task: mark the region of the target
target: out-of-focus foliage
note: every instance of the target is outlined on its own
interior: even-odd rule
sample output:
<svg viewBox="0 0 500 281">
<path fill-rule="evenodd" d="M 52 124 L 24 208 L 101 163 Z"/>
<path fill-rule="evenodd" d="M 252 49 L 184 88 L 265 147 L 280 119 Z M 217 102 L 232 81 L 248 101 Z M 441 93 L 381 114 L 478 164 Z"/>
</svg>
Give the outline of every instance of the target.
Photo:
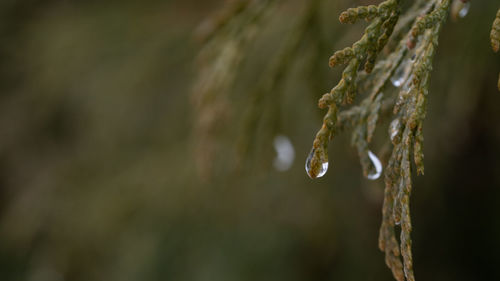
<svg viewBox="0 0 500 281">
<path fill-rule="evenodd" d="M 331 52 L 356 41 L 364 25 L 360 23 L 341 30 L 337 18 L 342 10 L 372 1 L 321 0 L 320 30 L 303 45 L 280 86 L 279 108 L 269 107 L 261 119 L 278 118 L 272 130 L 262 122 L 237 173 L 233 172 L 238 140 L 248 104 L 248 91 L 256 90 L 262 74 L 298 19 L 307 1 L 288 1 L 277 6 L 273 27 L 251 41 L 233 86 L 227 119 L 217 130 L 219 151 L 213 161 L 213 178 L 205 183 L 197 178 L 192 140 L 193 111 L 189 97 L 197 68 L 195 57 L 199 47 L 192 35 L 199 22 L 219 9 L 223 1 L 1 1 L 0 6 L 0 280 L 388 280 L 392 278 L 377 247 L 383 183 L 364 181 L 354 148 L 350 148 L 348 136 L 340 136 L 329 149 L 331 161 L 328 175 L 314 182 L 305 175 L 304 162 L 322 114 L 316 107 L 316 100 L 339 79 L 340 71 L 327 68 Z M 500 210 L 500 126 L 500 97 L 496 88 L 500 59 L 491 52 L 489 35 L 498 1 L 472 1 L 468 16 L 443 26 L 431 80 L 425 136 L 426 174 L 415 181 L 412 202 L 414 263 L 417 280 L 498 280 L 500 222 L 496 217 Z M 278 132 L 291 138 L 297 157 L 291 169 L 283 173 L 273 170 L 272 135 Z M 373 139 L 375 148 L 382 149 L 387 132 L 379 129 Z"/>
</svg>

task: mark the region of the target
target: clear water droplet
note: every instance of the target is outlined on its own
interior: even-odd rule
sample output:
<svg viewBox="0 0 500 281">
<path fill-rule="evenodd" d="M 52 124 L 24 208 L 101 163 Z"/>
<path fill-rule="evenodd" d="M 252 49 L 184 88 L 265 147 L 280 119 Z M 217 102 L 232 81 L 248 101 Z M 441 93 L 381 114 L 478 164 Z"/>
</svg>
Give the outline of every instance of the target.
<svg viewBox="0 0 500 281">
<path fill-rule="evenodd" d="M 274 148 L 276 152 L 276 156 L 273 162 L 273 165 L 277 171 L 284 171 L 288 170 L 292 166 L 295 156 L 295 151 L 293 145 L 288 137 L 281 135 L 277 135 L 273 141 Z"/>
<path fill-rule="evenodd" d="M 391 80 L 391 83 L 396 87 L 400 87 L 403 82 L 404 82 L 404 79 L 403 74 L 404 76 L 402 65 L 398 66 L 398 67 L 393 75 L 390 80 Z"/>
<path fill-rule="evenodd" d="M 305 167 L 305 169 L 310 178 L 314 179 L 317 178 L 324 176 L 327 172 L 329 163 L 328 163 L 327 159 L 318 166 L 316 167 L 316 171 L 312 165 L 312 160 L 314 156 L 315 152 L 315 149 L 313 148 L 308 156 L 306 160 Z"/>
<path fill-rule="evenodd" d="M 374 172 L 367 175 L 367 178 L 371 180 L 375 180 L 379 178 L 382 172 L 382 166 L 381 162 L 376 155 L 369 150 L 368 153 L 368 155 L 375 169 L 375 171 Z"/>
<path fill-rule="evenodd" d="M 398 67 L 396 69 L 393 75 L 390 79 L 392 84 L 396 87 L 400 87 L 406 80 L 408 73 L 409 67 L 407 67 L 410 62 L 410 59 L 405 59 L 407 60 L 402 61 Z"/>
<path fill-rule="evenodd" d="M 467 3 L 464 3 L 458 14 L 460 18 L 464 18 L 468 13 L 470 8 L 470 2 L 465 2 Z"/>
<path fill-rule="evenodd" d="M 409 92 L 412 84 L 413 82 L 413 75 L 410 75 L 406 80 L 404 84 L 402 90 L 403 88 L 403 91 Z"/>
<path fill-rule="evenodd" d="M 396 136 L 399 134 L 400 126 L 400 122 L 398 118 L 396 118 L 390 123 L 389 130 L 390 139 L 394 144 Z"/>
</svg>

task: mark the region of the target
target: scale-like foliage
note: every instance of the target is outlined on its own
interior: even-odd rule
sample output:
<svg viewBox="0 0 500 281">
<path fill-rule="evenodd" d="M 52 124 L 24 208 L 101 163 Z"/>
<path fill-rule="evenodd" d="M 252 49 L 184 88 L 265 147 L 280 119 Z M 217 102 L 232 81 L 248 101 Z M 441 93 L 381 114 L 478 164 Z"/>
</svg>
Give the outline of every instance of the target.
<svg viewBox="0 0 500 281">
<path fill-rule="evenodd" d="M 411 175 L 411 158 L 412 154 L 417 173 L 424 174 L 423 153 L 423 123 L 426 113 L 426 107 L 432 61 L 436 50 L 440 28 L 447 16 L 450 5 L 450 0 L 433 1 L 432 5 L 424 1 L 417 1 L 413 8 L 420 16 L 415 19 L 408 33 L 384 60 L 379 61 L 371 74 L 375 60 L 390 36 L 399 17 L 399 1 L 388 0 L 377 6 L 352 8 L 341 14 L 339 21 L 353 23 L 360 17 L 371 21 L 362 38 L 351 47 L 335 52 L 330 61 L 330 65 L 348 64 L 338 85 L 320 99 L 319 104 L 321 108 L 329 107 L 322 126 L 313 143 L 312 156 L 308 173 L 310 177 L 315 178 L 321 169 L 321 163 L 327 161 L 328 144 L 335 134 L 337 115 L 344 116 L 350 119 L 353 125 L 353 145 L 357 147 L 358 152 L 365 176 L 369 175 L 370 171 L 373 167 L 369 154 L 368 145 L 374 132 L 381 106 L 382 90 L 390 78 L 389 73 L 407 76 L 395 78 L 403 80 L 395 86 L 403 86 L 394 100 L 394 110 L 395 118 L 391 125 L 390 133 L 394 148 L 385 172 L 386 186 L 383 207 L 383 219 L 380 231 L 379 248 L 386 253 L 386 262 L 397 280 L 414 280 L 410 233 L 412 229 L 409 204 L 412 186 Z M 362 102 L 360 106 L 347 111 L 349 114 L 338 113 L 339 106 L 346 103 L 351 103 L 356 92 L 357 84 L 366 84 L 375 85 L 371 95 Z M 365 61 L 365 79 L 359 79 L 357 70 L 361 61 Z M 400 246 L 396 237 L 396 225 L 401 225 Z M 413 57 L 408 61 L 407 56 Z"/>
</svg>

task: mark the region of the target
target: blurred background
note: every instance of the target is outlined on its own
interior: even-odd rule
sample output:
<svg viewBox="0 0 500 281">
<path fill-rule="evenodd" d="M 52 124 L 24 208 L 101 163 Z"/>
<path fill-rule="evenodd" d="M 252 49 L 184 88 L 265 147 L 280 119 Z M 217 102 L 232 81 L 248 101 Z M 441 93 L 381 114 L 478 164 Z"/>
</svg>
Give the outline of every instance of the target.
<svg viewBox="0 0 500 281">
<path fill-rule="evenodd" d="M 253 37 L 245 42 L 245 53 L 234 72 L 236 77 L 226 96 L 225 115 L 213 130 L 199 134 L 200 106 L 193 102 L 194 88 L 201 67 L 197 57 L 203 45 L 195 31 L 204 20 L 218 14 L 225 2 L 184 0 L 152 1 L 3 0 L 0 4 L 0 280 L 54 281 L 78 280 L 393 280 L 377 246 L 384 180 L 370 181 L 364 178 L 348 132 L 343 133 L 330 144 L 330 169 L 324 177 L 313 181 L 304 172 L 304 163 L 324 112 L 317 108 L 317 99 L 338 82 L 341 69 L 328 69 L 328 58 L 334 51 L 349 45 L 361 36 L 365 23 L 341 26 L 337 19 L 342 10 L 374 1 L 319 0 L 316 32 L 301 43 L 299 54 L 288 59 L 277 98 L 263 101 L 262 119 L 251 134 L 243 130 L 249 102 L 272 61 L 278 54 L 307 7 L 308 1 L 281 1 L 265 19 Z M 412 201 L 414 267 L 417 280 L 500 280 L 500 93 L 496 87 L 500 64 L 500 56 L 490 50 L 489 33 L 499 1 L 472 1 L 469 14 L 456 22 L 448 21 L 442 32 L 432 74 L 427 118 L 425 125 L 425 176 L 415 177 Z M 279 134 L 291 142 L 295 156 L 289 167 L 276 165 L 273 137 Z M 370 149 L 378 154 L 384 147 L 389 120 L 383 119 Z M 200 143 L 210 145 L 212 159 L 199 152 Z M 239 140 L 247 141 L 245 153 L 238 152 Z M 200 157 L 208 171 L 200 172 Z"/>
</svg>

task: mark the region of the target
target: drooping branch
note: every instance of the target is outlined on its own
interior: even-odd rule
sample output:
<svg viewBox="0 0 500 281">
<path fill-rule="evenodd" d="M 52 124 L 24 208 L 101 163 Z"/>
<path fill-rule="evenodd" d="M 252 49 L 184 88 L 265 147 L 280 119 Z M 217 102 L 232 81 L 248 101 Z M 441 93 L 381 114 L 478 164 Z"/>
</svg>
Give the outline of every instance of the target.
<svg viewBox="0 0 500 281">
<path fill-rule="evenodd" d="M 308 174 L 312 179 L 324 174 L 325 163 L 328 163 L 328 143 L 334 137 L 337 119 L 338 107 L 342 104 L 353 102 L 357 89 L 357 85 L 358 69 L 361 63 L 365 60 L 365 72 L 371 72 L 376 58 L 387 42 L 387 39 L 391 34 L 399 16 L 399 0 L 387 0 L 377 6 L 361 7 L 349 10 L 340 16 L 340 21 L 349 23 L 354 22 L 359 18 L 363 18 L 371 21 L 370 25 L 366 28 L 364 34 L 359 41 L 355 42 L 352 46 L 339 51 L 335 52 L 330 59 L 330 67 L 340 64 L 348 64 L 344 70 L 340 82 L 328 93 L 324 95 L 319 101 L 319 108 L 328 108 L 328 111 L 323 120 L 323 125 L 316 135 L 310 155 L 306 164 L 306 169 Z"/>
<path fill-rule="evenodd" d="M 392 50 L 388 50 L 389 55 L 375 64 L 375 60 L 380 51 L 387 42 L 399 17 L 399 3 L 395 1 L 386 1 L 378 6 L 373 6 L 354 8 L 342 13 L 340 18 L 342 22 L 353 23 L 360 18 L 371 21 L 362 38 L 352 46 L 336 52 L 330 59 L 330 65 L 347 64 L 341 80 L 331 92 L 324 95 L 319 102 L 319 108 L 328 107 L 328 111 L 324 118 L 322 127 L 316 136 L 306 167 L 309 176 L 313 178 L 324 174 L 323 165 L 328 160 L 327 148 L 337 129 L 344 129 L 348 127 L 353 130 L 352 144 L 357 148 L 364 174 L 369 178 L 374 167 L 368 147 L 376 127 L 382 106 L 382 92 L 390 77 L 393 83 L 399 90 L 396 97 L 386 99 L 393 102 L 396 118 L 390 123 L 389 134 L 394 146 L 393 151 L 386 168 L 382 224 L 380 229 L 379 248 L 386 253 L 386 263 L 397 281 L 414 280 L 411 240 L 410 198 L 412 187 L 412 174 L 411 161 L 412 155 L 418 174 L 424 174 L 423 153 L 423 122 L 425 118 L 428 92 L 433 59 L 436 51 L 440 29 L 448 14 L 451 0 L 430 1 L 421 1 L 413 6 L 413 13 L 421 15 L 413 21 L 407 20 L 404 24 L 413 24 L 406 34 Z M 371 89 L 371 94 L 363 100 L 359 106 L 339 112 L 338 108 L 343 104 L 352 102 L 359 83 L 363 89 Z M 396 225 L 401 226 L 400 243 L 396 237 Z M 357 73 L 361 62 L 365 62 L 365 73 Z M 381 11 L 381 6 L 388 10 Z M 399 26 L 398 32 L 404 30 Z"/>
</svg>

